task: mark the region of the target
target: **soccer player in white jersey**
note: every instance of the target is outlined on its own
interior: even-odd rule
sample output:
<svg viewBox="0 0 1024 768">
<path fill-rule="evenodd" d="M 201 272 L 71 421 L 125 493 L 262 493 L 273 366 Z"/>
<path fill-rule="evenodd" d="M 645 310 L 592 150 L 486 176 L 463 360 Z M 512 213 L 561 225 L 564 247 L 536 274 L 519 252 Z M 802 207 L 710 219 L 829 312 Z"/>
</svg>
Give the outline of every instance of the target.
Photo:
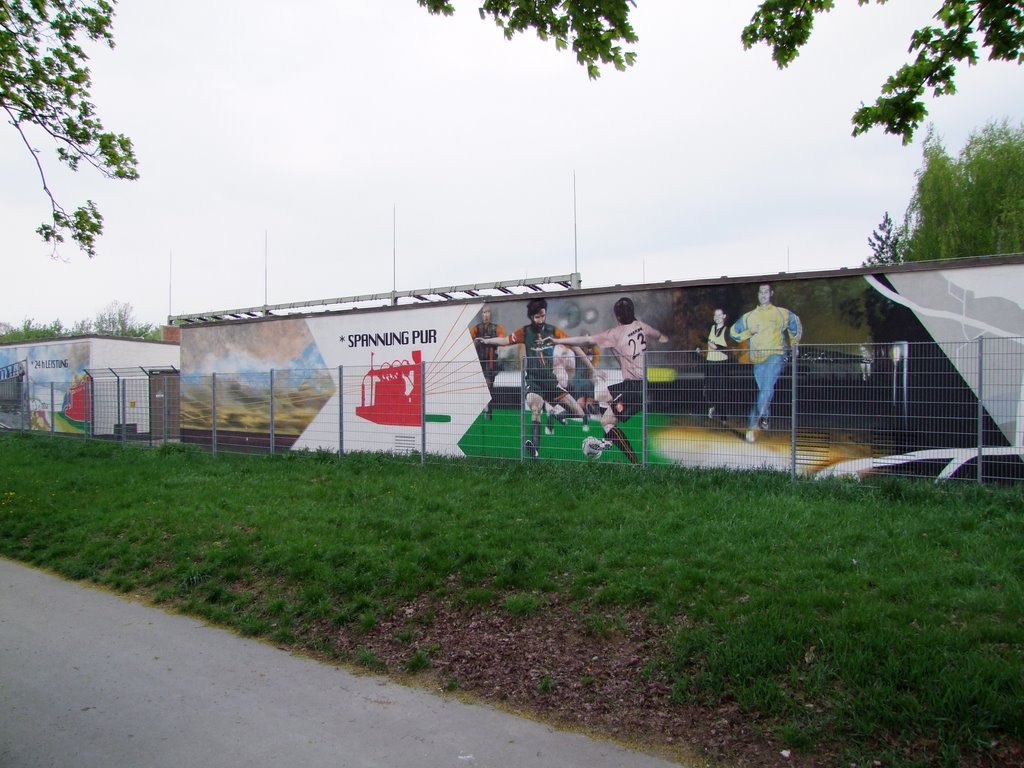
<svg viewBox="0 0 1024 768">
<path fill-rule="evenodd" d="M 621 297 L 615 304 L 613 309 L 618 325 L 596 334 L 558 339 L 558 343 L 568 345 L 596 344 L 605 349 L 612 349 L 620 364 L 623 381 L 608 387 L 612 399 L 600 419 L 606 436 L 600 449 L 605 450 L 614 445 L 622 451 L 631 463 L 639 463 L 636 454 L 619 424 L 625 421 L 643 408 L 643 387 L 645 356 L 649 338 L 664 343 L 668 341 L 667 336 L 652 326 L 636 318 L 634 303 L 629 297 Z"/>
</svg>

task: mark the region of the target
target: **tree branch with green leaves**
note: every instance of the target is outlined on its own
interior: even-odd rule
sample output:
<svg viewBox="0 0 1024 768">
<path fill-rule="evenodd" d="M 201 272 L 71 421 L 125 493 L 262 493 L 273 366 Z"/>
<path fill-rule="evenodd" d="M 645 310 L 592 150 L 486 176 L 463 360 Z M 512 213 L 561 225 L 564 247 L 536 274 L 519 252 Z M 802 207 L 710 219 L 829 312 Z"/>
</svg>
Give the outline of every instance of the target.
<svg viewBox="0 0 1024 768">
<path fill-rule="evenodd" d="M 957 64 L 977 64 L 980 49 L 987 49 L 991 60 L 1024 62 L 1024 5 L 1018 0 L 942 0 L 932 19 L 936 24 L 923 26 L 912 34 L 908 53 L 917 55 L 886 80 L 874 105 L 863 105 L 853 114 L 853 135 L 860 135 L 877 126 L 909 143 L 927 115 L 924 99 L 929 88 L 933 97 L 956 93 L 955 80 Z M 571 48 L 591 78 L 597 78 L 604 63 L 622 71 L 636 61 L 636 53 L 623 47 L 635 44 L 638 39 L 628 17 L 635 6 L 634 0 L 482 0 L 478 10 L 482 18 L 492 17 L 508 38 L 532 28 L 543 40 L 554 39 L 557 49 Z M 746 50 L 763 42 L 771 48 L 773 59 L 781 69 L 790 65 L 810 39 L 817 15 L 833 10 L 836 0 L 763 0 L 740 36 Z M 455 11 L 449 0 L 416 0 L 432 13 L 450 15 Z M 859 5 L 869 4 L 872 0 L 857 0 Z M 874 0 L 881 5 L 887 0 Z"/>
<path fill-rule="evenodd" d="M 90 96 L 91 80 L 86 55 L 79 41 L 83 39 L 113 47 L 112 24 L 114 0 L 0 0 L 0 106 L 32 155 L 52 210 L 51 220 L 36 230 L 56 251 L 69 235 L 90 257 L 96 254 L 96 239 L 102 232 L 104 222 L 92 200 L 68 213 L 47 183 L 45 168 L 28 132 L 37 129 L 56 145 L 57 160 L 75 171 L 83 160 L 106 178 L 138 179 L 137 162 L 129 137 L 106 131 L 97 116 Z M 913 34 L 909 51 L 918 54 L 887 80 L 875 104 L 859 108 L 853 116 L 854 136 L 878 126 L 909 143 L 927 113 L 923 99 L 928 88 L 934 97 L 955 93 L 956 65 L 977 63 L 980 48 L 989 50 L 989 59 L 1024 62 L 1024 5 L 1018 0 L 943 0 L 933 18 L 938 25 L 922 27 Z M 480 0 L 480 18 L 493 18 L 507 39 L 531 29 L 560 49 L 571 49 L 591 79 L 599 77 L 604 64 L 622 71 L 636 62 L 636 53 L 628 48 L 639 41 L 630 20 L 635 0 Z M 740 36 L 746 49 L 765 42 L 780 69 L 789 65 L 809 39 L 817 15 L 833 9 L 836 0 L 763 0 Z M 455 11 L 450 0 L 416 0 L 431 13 L 449 15 Z M 861 6 L 872 0 L 857 0 Z"/>
<path fill-rule="evenodd" d="M 634 64 L 636 56 L 635 52 L 623 49 L 623 44 L 632 45 L 638 40 L 629 19 L 630 10 L 636 6 L 634 0 L 483 0 L 479 8 L 480 19 L 493 18 L 508 40 L 516 34 L 533 28 L 542 40 L 553 39 L 557 50 L 572 48 L 578 63 L 586 68 L 591 80 L 600 77 L 600 64 L 609 64 L 621 71 Z M 455 11 L 449 0 L 416 0 L 434 14 L 450 15 Z"/>
<path fill-rule="evenodd" d="M 34 159 L 44 191 L 51 203 L 51 220 L 36 229 L 45 242 L 52 243 L 54 256 L 68 235 L 90 256 L 96 255 L 96 239 L 102 232 L 104 220 L 91 199 L 69 213 L 47 183 L 46 171 L 27 129 L 33 127 L 54 144 L 58 160 L 75 172 L 83 161 L 107 178 L 132 180 L 138 178 L 137 161 L 129 137 L 106 131 L 97 116 L 90 94 L 92 84 L 86 55 L 79 41 L 83 38 L 112 47 L 113 0 L 0 0 L 0 105 Z"/>
<path fill-rule="evenodd" d="M 913 33 L 908 52 L 917 56 L 888 78 L 881 88 L 881 94 L 872 105 L 863 105 L 853 114 L 854 135 L 860 135 L 877 126 L 902 138 L 904 144 L 910 143 L 927 114 L 924 99 L 927 89 L 935 97 L 956 93 L 955 80 L 957 64 L 976 65 L 979 59 L 979 46 L 989 51 L 989 60 L 1024 62 L 1024 5 L 1018 0 L 944 0 L 932 18 L 938 24 L 924 26 Z M 833 9 L 835 0 L 764 0 L 740 36 L 746 49 L 763 42 L 771 47 L 773 60 L 783 69 L 790 64 L 810 38 L 816 15 Z M 858 5 L 867 5 L 871 0 L 858 0 Z M 887 0 L 875 0 L 880 6 Z"/>
</svg>

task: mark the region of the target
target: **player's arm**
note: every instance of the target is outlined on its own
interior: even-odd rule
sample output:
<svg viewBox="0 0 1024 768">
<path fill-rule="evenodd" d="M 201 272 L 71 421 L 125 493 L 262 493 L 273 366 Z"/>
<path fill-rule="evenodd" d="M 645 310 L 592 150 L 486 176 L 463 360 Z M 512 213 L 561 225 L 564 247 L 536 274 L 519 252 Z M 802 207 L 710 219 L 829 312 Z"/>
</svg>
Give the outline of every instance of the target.
<svg viewBox="0 0 1024 768">
<path fill-rule="evenodd" d="M 497 337 L 483 338 L 477 337 L 474 341 L 478 344 L 490 346 L 507 346 L 511 343 L 507 337 L 501 336 L 495 336 Z"/>
<path fill-rule="evenodd" d="M 557 343 L 575 348 L 579 345 L 593 343 L 592 336 L 588 334 L 587 335 L 570 337 L 566 336 L 559 337 L 556 333 L 556 335 L 542 339 L 545 343 Z"/>
<path fill-rule="evenodd" d="M 507 346 L 522 343 L 521 333 L 522 329 L 520 329 L 507 337 L 503 334 L 489 338 L 477 338 L 475 343 L 493 346 Z"/>
<path fill-rule="evenodd" d="M 667 343 L 669 340 L 666 334 L 663 333 L 657 329 L 643 322 L 642 324 L 646 333 L 649 338 L 653 338 L 660 343 Z"/>
<path fill-rule="evenodd" d="M 787 332 L 789 336 L 791 346 L 795 348 L 799 345 L 802 335 L 802 326 L 798 316 L 789 310 L 787 324 Z"/>
<path fill-rule="evenodd" d="M 741 342 L 751 337 L 751 334 L 747 325 L 747 317 L 746 314 L 730 327 L 729 334 L 732 339 L 737 342 Z"/>
</svg>

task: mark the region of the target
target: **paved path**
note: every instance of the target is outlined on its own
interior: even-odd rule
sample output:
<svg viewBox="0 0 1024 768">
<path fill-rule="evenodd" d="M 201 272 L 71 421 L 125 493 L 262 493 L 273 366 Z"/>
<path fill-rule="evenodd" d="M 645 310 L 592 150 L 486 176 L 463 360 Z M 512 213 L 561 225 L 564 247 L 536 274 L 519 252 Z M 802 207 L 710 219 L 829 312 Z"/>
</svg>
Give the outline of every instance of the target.
<svg viewBox="0 0 1024 768">
<path fill-rule="evenodd" d="M 7 768 L 61 767 L 88 768 L 270 768 L 359 768 L 372 766 L 384 768 L 512 768 L 582 766 L 589 768 L 666 768 L 671 762 L 549 727 L 483 706 L 475 706 L 305 659 L 187 617 L 175 615 L 0 559 L 0 767 Z"/>
</svg>

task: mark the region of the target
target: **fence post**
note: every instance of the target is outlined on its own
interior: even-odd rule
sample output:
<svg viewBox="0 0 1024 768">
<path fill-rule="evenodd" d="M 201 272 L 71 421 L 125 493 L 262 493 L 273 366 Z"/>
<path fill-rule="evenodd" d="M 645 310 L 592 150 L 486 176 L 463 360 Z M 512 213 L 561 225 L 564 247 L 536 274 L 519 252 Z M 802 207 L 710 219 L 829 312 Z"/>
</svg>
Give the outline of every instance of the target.
<svg viewBox="0 0 1024 768">
<path fill-rule="evenodd" d="M 340 459 L 344 454 L 344 410 L 343 387 L 343 366 L 339 364 L 338 369 L 338 453 Z"/>
<path fill-rule="evenodd" d="M 648 370 L 646 350 L 643 355 L 642 384 L 642 407 L 641 430 L 641 466 L 646 468 L 648 460 Z"/>
<path fill-rule="evenodd" d="M 168 378 L 165 374 L 159 378 L 162 395 L 162 444 L 167 445 L 169 438 L 169 428 L 168 423 L 169 409 L 168 402 L 169 398 L 168 393 Z"/>
<path fill-rule="evenodd" d="M 275 407 L 274 396 L 275 386 L 274 369 L 270 369 L 269 374 L 269 451 L 271 455 L 275 455 Z"/>
<path fill-rule="evenodd" d="M 426 460 L 427 420 L 426 415 L 427 411 L 426 406 L 426 381 L 427 363 L 424 359 L 420 364 L 420 406 L 421 428 L 421 464 L 425 464 Z"/>
<path fill-rule="evenodd" d="M 216 396 L 216 372 L 211 375 L 211 451 L 214 456 L 217 452 L 217 419 Z"/>
<path fill-rule="evenodd" d="M 30 418 L 31 392 L 30 394 L 31 382 L 26 365 L 26 374 L 23 380 L 22 384 L 20 400 L 20 417 L 21 431 L 26 432 L 31 422 L 26 420 Z"/>
<path fill-rule="evenodd" d="M 55 431 L 55 400 L 54 391 L 55 383 L 51 381 L 50 386 L 50 434 L 53 435 Z"/>
<path fill-rule="evenodd" d="M 799 346 L 792 343 L 791 348 L 791 449 L 790 463 L 791 480 L 797 479 L 797 416 L 798 396 L 797 392 L 798 388 L 798 366 Z"/>
<path fill-rule="evenodd" d="M 521 367 L 520 398 L 520 404 L 519 408 L 520 414 L 520 462 L 524 464 L 526 456 L 526 450 L 525 446 L 527 425 L 526 414 L 527 410 L 526 405 L 526 389 L 527 391 L 526 379 L 527 359 L 525 355 L 520 359 Z M 540 447 L 536 447 L 538 451 Z"/>
<path fill-rule="evenodd" d="M 117 382 L 118 400 L 119 415 L 118 413 L 118 420 L 121 425 L 122 432 L 121 439 L 122 444 L 127 443 L 127 425 L 126 421 L 127 415 L 127 382 L 123 382 L 120 376 L 114 371 Z"/>
<path fill-rule="evenodd" d="M 87 422 L 85 432 L 85 438 L 89 439 L 95 436 L 96 403 L 95 394 L 95 381 L 91 374 L 86 376 L 86 391 L 88 392 L 87 405 Z"/>
<path fill-rule="evenodd" d="M 984 407 L 983 403 L 984 365 L 984 337 L 979 336 L 977 340 L 978 350 L 977 417 L 977 445 L 978 449 L 976 467 L 978 484 L 983 483 L 983 459 L 984 437 Z"/>
</svg>

